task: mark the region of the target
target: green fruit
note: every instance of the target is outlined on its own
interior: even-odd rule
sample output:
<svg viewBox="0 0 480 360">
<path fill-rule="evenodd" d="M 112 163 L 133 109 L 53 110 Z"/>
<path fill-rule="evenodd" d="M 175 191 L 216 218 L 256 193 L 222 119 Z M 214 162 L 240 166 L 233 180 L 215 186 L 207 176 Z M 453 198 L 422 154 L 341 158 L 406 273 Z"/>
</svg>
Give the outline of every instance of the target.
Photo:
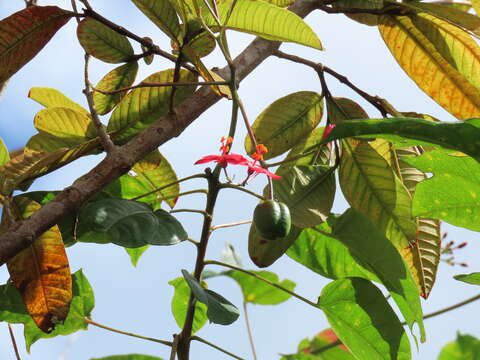
<svg viewBox="0 0 480 360">
<path fill-rule="evenodd" d="M 272 200 L 268 200 L 260 203 L 255 207 L 253 221 L 259 234 L 264 238 L 269 240 L 273 240 L 287 236 L 289 234 L 291 226 L 291 218 L 289 209 L 286 204 Z"/>
</svg>

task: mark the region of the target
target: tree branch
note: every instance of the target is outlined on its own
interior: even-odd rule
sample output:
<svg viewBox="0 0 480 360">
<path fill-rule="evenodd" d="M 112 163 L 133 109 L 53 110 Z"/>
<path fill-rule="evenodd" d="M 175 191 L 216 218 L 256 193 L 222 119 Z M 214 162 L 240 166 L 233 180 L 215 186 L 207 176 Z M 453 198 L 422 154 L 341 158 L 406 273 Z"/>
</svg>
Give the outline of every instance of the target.
<svg viewBox="0 0 480 360">
<path fill-rule="evenodd" d="M 77 180 L 63 191 L 53 200 L 27 219 L 15 223 L 11 226 L 0 237 L 0 265 L 2 265 L 9 259 L 25 248 L 31 245 L 35 238 L 60 221 L 66 214 L 76 211 L 83 203 L 121 175 L 125 174 L 137 162 L 164 143 L 177 136 L 205 111 L 221 99 L 207 86 L 203 86 L 184 102 L 175 108 L 176 119 L 171 115 L 167 115 L 157 120 L 152 126 L 145 130 L 125 145 L 114 149 L 95 167 Z M 248 75 L 280 46 L 280 42 L 275 42 L 259 38 L 257 38 L 234 60 L 238 82 Z M 289 9 L 303 18 L 315 8 L 315 1 L 309 0 L 299 0 Z M 225 67 L 219 71 L 219 75 L 228 81 L 229 75 L 229 68 Z"/>
</svg>

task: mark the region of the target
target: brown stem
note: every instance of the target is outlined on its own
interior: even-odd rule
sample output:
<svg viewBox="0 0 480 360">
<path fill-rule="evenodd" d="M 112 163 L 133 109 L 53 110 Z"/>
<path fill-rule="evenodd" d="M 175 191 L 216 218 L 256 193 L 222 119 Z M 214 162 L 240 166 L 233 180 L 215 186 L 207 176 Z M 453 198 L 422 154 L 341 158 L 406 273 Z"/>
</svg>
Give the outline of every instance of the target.
<svg viewBox="0 0 480 360">
<path fill-rule="evenodd" d="M 397 6 L 393 5 L 387 5 L 382 8 L 377 9 L 355 8 L 332 7 L 324 5 L 325 4 L 318 3 L 317 6 L 318 9 L 331 14 L 364 14 L 381 15 L 386 14 L 397 15 L 401 15 L 405 13 L 405 11 Z"/>
<path fill-rule="evenodd" d="M 16 341 L 12 326 L 9 322 L 8 324 L 8 328 L 10 336 L 14 350 L 16 357 L 17 360 L 21 360 L 21 358 L 18 347 Z"/>
<path fill-rule="evenodd" d="M 229 82 L 221 81 L 212 81 L 210 82 L 184 82 L 180 83 L 168 82 L 142 82 L 136 85 L 115 90 L 109 91 L 105 91 L 97 88 L 93 88 L 93 90 L 101 93 L 105 95 L 112 95 L 123 92 L 139 88 L 152 87 L 164 87 L 177 86 L 175 87 L 182 86 L 188 86 L 219 85 L 225 85 Z"/>
</svg>

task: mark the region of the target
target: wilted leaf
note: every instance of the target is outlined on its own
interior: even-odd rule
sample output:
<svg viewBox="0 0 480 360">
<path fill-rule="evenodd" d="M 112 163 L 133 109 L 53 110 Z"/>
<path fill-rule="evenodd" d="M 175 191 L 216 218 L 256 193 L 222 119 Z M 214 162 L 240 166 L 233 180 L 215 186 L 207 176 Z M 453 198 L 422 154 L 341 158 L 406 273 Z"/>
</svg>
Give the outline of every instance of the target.
<svg viewBox="0 0 480 360">
<path fill-rule="evenodd" d="M 62 323 L 66 318 L 72 297 L 72 284 L 68 260 L 58 226 L 54 226 L 41 235 L 28 247 L 9 260 L 7 265 L 11 280 L 20 293 L 27 310 L 39 328 L 44 332 L 48 333 L 52 331 L 57 323 Z M 40 204 L 24 197 L 15 197 L 12 211 L 18 218 L 23 219 L 30 216 L 41 208 Z"/>
<path fill-rule="evenodd" d="M 453 277 L 457 280 L 467 283 L 476 285 L 480 285 L 480 272 L 473 272 L 475 273 L 467 274 L 462 274 L 456 275 Z"/>
<path fill-rule="evenodd" d="M 105 25 L 91 18 L 86 18 L 81 21 L 77 28 L 77 36 L 80 43 L 87 53 L 107 63 L 116 63 L 127 62 L 134 54 L 133 48 L 128 40 L 125 36 L 119 34 Z"/>
<path fill-rule="evenodd" d="M 207 306 L 207 317 L 211 322 L 223 325 L 228 325 L 236 321 L 239 316 L 239 311 L 235 306 L 216 292 L 203 288 L 194 277 L 189 274 L 186 270 L 182 270 L 182 274 L 196 299 Z"/>
<path fill-rule="evenodd" d="M 221 273 L 235 280 L 241 288 L 244 298 L 244 302 L 249 303 L 265 305 L 275 305 L 283 302 L 289 299 L 291 295 L 260 280 L 245 273 L 236 270 L 232 270 Z M 250 271 L 257 275 L 281 286 L 291 291 L 293 291 L 296 285 L 293 281 L 286 279 L 280 282 L 278 275 L 274 273 L 266 271 Z"/>
<path fill-rule="evenodd" d="M 274 193 L 277 200 L 286 204 L 289 208 L 291 215 L 293 224 L 300 229 L 317 225 L 325 221 L 330 213 L 335 195 L 335 180 L 334 173 L 330 171 L 330 167 L 321 165 L 311 166 L 300 165 L 302 166 L 282 167 L 275 173 L 283 178 L 273 182 L 274 189 Z M 268 191 L 268 186 L 264 190 L 264 196 Z"/>
<path fill-rule="evenodd" d="M 96 89 L 99 89 L 103 91 L 113 91 L 131 86 L 133 83 L 137 74 L 138 68 L 138 63 L 135 61 L 120 66 L 114 69 L 104 76 L 96 86 Z M 106 95 L 99 92 L 95 91 L 93 96 L 96 109 L 99 115 L 104 115 L 111 111 L 121 100 L 127 93 L 126 91 L 111 95 Z"/>
<path fill-rule="evenodd" d="M 154 121 L 159 119 L 168 113 L 172 87 L 147 87 L 135 89 L 130 92 L 126 96 L 115 109 L 112 114 L 107 128 L 109 132 L 120 131 L 120 134 L 115 136 L 115 141 L 124 141 L 151 125 Z M 174 69 L 169 69 L 149 76 L 142 82 L 173 82 Z M 184 100 L 194 92 L 196 86 L 181 86 L 176 89 L 174 103 L 176 106 Z M 179 82 L 192 82 L 196 81 L 196 76 L 185 70 L 180 70 Z"/>
<path fill-rule="evenodd" d="M 322 117 L 323 107 L 323 101 L 320 95 L 314 92 L 302 91 L 301 92 L 293 93 L 277 100 L 267 107 L 256 119 L 252 126 L 257 142 L 266 146 L 269 150 L 264 156 L 265 159 L 269 159 L 279 155 L 292 148 L 309 135 L 319 123 Z M 253 154 L 255 150 L 248 135 L 245 140 L 245 147 L 247 154 Z"/>
<path fill-rule="evenodd" d="M 0 21 L 0 38 L 2 39 L 0 45 L 0 84 L 7 80 L 34 57 L 48 42 L 62 26 L 66 24 L 73 14 L 72 13 L 54 6 L 31 6 L 19 11 Z"/>
<path fill-rule="evenodd" d="M 406 360 L 411 359 L 410 345 L 406 334 L 400 322 L 381 292 L 368 281 L 358 278 L 335 280 L 323 288 L 318 304 L 326 315 L 330 324 L 337 335 L 357 359 L 366 360 Z"/>
<path fill-rule="evenodd" d="M 183 328 L 185 322 L 191 290 L 184 277 L 180 277 L 168 282 L 175 288 L 171 303 L 171 310 L 177 324 L 181 328 Z M 207 306 L 203 303 L 197 301 L 195 304 L 195 312 L 192 327 L 192 333 L 194 333 L 201 329 L 207 323 Z"/>
<path fill-rule="evenodd" d="M 178 42 L 181 41 L 181 30 L 177 15 L 174 8 L 169 1 L 143 0 L 132 0 L 133 3 L 156 25 L 173 40 Z"/>
<path fill-rule="evenodd" d="M 189 237 L 180 223 L 171 215 L 167 212 L 161 209 L 153 212 L 151 208 L 143 203 L 122 199 L 104 199 L 91 202 L 83 206 L 79 213 L 78 228 L 78 237 L 79 241 L 88 242 L 99 242 L 104 243 L 111 242 L 120 246 L 134 248 L 146 245 L 173 245 L 185 240 Z"/>
<path fill-rule="evenodd" d="M 56 89 L 43 87 L 34 87 L 29 90 L 28 97 L 40 104 L 48 108 L 60 107 L 65 108 L 69 108 L 78 112 L 88 115 L 88 112 L 81 106 L 72 100 L 67 97 L 62 93 Z"/>
<path fill-rule="evenodd" d="M 293 42 L 297 43 L 321 50 L 322 46 L 318 37 L 308 25 L 297 15 L 290 11 L 262 1 L 237 0 L 227 24 L 221 24 L 226 28 L 256 35 L 271 40 L 286 42 Z M 233 1 L 229 0 L 225 0 L 218 3 L 218 11 L 220 19 L 226 19 L 228 12 L 232 5 Z M 208 26 L 215 27 L 217 24 L 211 14 L 205 15 L 205 20 Z"/>
<path fill-rule="evenodd" d="M 392 53 L 402 68 L 416 83 L 419 87 L 440 105 L 460 120 L 480 116 L 480 77 L 476 74 L 480 73 L 480 49 L 475 41 L 464 31 L 445 21 L 425 13 L 406 16 L 394 16 L 384 15 L 380 17 L 379 26 L 381 35 Z"/>
</svg>

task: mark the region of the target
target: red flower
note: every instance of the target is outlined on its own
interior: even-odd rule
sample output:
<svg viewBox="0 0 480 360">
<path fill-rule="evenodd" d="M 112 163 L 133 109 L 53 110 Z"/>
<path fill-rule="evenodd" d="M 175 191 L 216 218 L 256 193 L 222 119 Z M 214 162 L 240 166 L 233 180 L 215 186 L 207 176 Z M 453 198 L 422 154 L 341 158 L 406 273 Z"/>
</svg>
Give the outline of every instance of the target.
<svg viewBox="0 0 480 360">
<path fill-rule="evenodd" d="M 256 175 L 259 173 L 260 173 L 264 174 L 273 179 L 281 179 L 282 177 L 271 172 L 264 168 L 260 166 L 255 164 L 255 162 L 249 162 L 248 165 L 248 175 L 251 176 L 252 174 Z"/>
<path fill-rule="evenodd" d="M 336 124 L 328 124 L 324 130 L 322 137 L 322 141 L 324 139 L 326 139 L 336 126 Z"/>
<path fill-rule="evenodd" d="M 236 165 L 246 165 L 248 164 L 248 160 L 244 157 L 242 155 L 236 154 L 224 154 L 222 155 L 208 155 L 203 157 L 195 162 L 194 164 L 200 164 L 204 163 L 213 162 L 219 163 L 220 166 L 224 168 L 229 164 Z"/>
</svg>

